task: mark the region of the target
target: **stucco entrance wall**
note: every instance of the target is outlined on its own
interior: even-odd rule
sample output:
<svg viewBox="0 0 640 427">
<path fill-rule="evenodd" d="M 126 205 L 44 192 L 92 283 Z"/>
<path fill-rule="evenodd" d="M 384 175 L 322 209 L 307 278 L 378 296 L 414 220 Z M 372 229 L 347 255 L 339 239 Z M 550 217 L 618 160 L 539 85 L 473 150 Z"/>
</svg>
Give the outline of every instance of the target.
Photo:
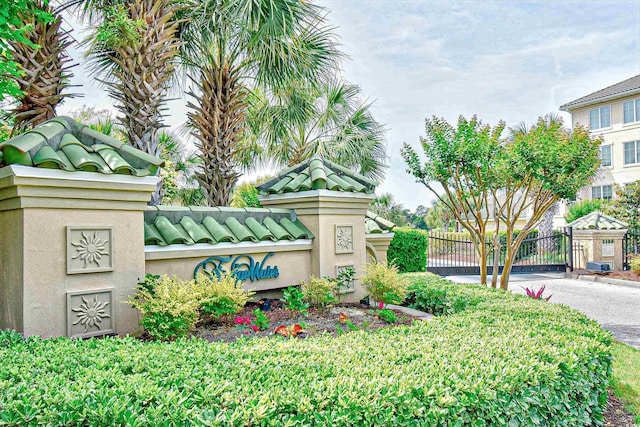
<svg viewBox="0 0 640 427">
<path fill-rule="evenodd" d="M 245 289 L 263 293 L 280 289 L 297 284 L 311 275 L 311 239 L 303 239 L 292 242 L 281 241 L 277 242 L 239 243 L 220 243 L 214 246 L 207 244 L 159 246 L 153 245 L 146 245 L 145 250 L 146 270 L 147 274 L 176 276 L 186 279 L 192 279 L 196 268 L 200 263 L 212 257 L 216 257 L 212 262 L 219 263 L 221 259 L 232 258 L 222 264 L 225 271 L 230 271 L 232 263 L 238 256 L 247 255 L 256 263 L 260 263 L 263 270 L 269 267 L 278 269 L 278 277 L 256 280 L 245 280 L 243 284 Z M 239 269 L 248 271 L 249 257 L 240 257 L 237 262 L 244 265 Z"/>
<path fill-rule="evenodd" d="M 36 169 L 25 166 L 11 165 L 0 170 L 0 231 L 11 250 L 3 249 L 1 290 L 0 328 L 14 329 L 26 335 L 55 336 L 87 336 L 114 333 L 122 335 L 140 331 L 136 311 L 123 302 L 132 293 L 139 278 L 145 276 L 143 214 L 150 195 L 156 188 L 157 177 L 106 176 L 94 173 Z"/>
<path fill-rule="evenodd" d="M 357 274 L 355 282 L 348 293 L 344 296 L 344 300 L 354 302 L 365 296 L 365 291 L 357 278 L 363 275 L 367 262 L 364 218 L 373 195 L 361 193 L 348 193 L 320 189 L 299 192 L 264 196 L 259 197 L 263 206 L 294 209 L 298 217 L 315 236 L 312 242 L 311 257 L 311 274 L 317 277 L 336 277 L 342 269 L 349 267 L 354 268 Z"/>
</svg>

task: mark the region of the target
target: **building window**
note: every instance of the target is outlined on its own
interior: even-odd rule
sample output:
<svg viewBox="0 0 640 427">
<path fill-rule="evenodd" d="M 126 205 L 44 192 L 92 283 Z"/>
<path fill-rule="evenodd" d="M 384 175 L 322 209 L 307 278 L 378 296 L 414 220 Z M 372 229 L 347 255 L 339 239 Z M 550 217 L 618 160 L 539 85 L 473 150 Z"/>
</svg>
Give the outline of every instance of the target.
<svg viewBox="0 0 640 427">
<path fill-rule="evenodd" d="M 610 108 L 610 106 L 603 107 L 590 110 L 590 128 L 593 129 L 607 128 L 610 127 Z"/>
<path fill-rule="evenodd" d="M 600 147 L 600 152 L 601 166 L 604 167 L 610 167 L 612 164 L 612 146 L 610 145 L 605 145 Z"/>
<path fill-rule="evenodd" d="M 624 115 L 623 122 L 625 123 L 629 123 L 637 121 L 640 121 L 640 99 L 629 101 L 623 103 L 623 111 Z"/>
<path fill-rule="evenodd" d="M 612 199 L 613 193 L 612 185 L 604 185 L 600 186 L 592 186 L 592 199 L 604 199 L 608 200 Z"/>
<path fill-rule="evenodd" d="M 624 164 L 626 165 L 640 163 L 640 141 L 632 141 L 624 143 Z"/>
</svg>

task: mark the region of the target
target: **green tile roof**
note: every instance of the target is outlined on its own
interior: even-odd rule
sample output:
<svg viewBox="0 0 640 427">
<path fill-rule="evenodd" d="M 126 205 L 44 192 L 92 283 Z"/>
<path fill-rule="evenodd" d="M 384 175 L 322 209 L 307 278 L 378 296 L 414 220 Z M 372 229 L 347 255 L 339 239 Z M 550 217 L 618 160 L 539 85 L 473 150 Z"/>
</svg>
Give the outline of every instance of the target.
<svg viewBox="0 0 640 427">
<path fill-rule="evenodd" d="M 396 227 L 396 224 L 381 217 L 372 212 L 368 211 L 365 217 L 365 232 L 368 234 L 388 233 L 393 231 L 393 228 Z"/>
<path fill-rule="evenodd" d="M 323 189 L 337 191 L 372 194 L 378 183 L 350 170 L 318 156 L 314 156 L 308 160 L 284 170 L 276 177 L 258 186 L 260 193 L 264 195 L 269 194 L 293 193 L 310 190 Z"/>
<path fill-rule="evenodd" d="M 292 209 L 270 208 L 187 207 L 149 206 L 144 216 L 145 245 L 162 245 L 181 244 L 192 245 L 196 243 L 206 243 L 214 245 L 221 242 L 231 242 L 229 243 L 310 239 L 315 236 L 298 220 L 295 213 Z"/>
<path fill-rule="evenodd" d="M 98 132 L 67 117 L 58 117 L 39 125 L 30 131 L 15 137 L 0 144 L 0 166 L 18 164 L 42 168 L 57 169 L 68 171 L 82 171 L 97 172 L 105 174 L 121 174 L 139 176 L 154 175 L 163 163 L 161 159 L 139 150 L 123 142 Z"/>
<path fill-rule="evenodd" d="M 598 211 L 595 211 L 576 220 L 569 224 L 573 229 L 578 230 L 618 230 L 627 229 L 628 225 L 624 222 Z"/>
</svg>

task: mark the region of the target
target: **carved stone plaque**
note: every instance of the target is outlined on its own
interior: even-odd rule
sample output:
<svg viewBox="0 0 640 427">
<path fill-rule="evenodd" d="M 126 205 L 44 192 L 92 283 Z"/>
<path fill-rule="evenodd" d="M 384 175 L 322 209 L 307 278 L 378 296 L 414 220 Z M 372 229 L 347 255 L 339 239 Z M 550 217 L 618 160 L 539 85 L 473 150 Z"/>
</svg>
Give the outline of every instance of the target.
<svg viewBox="0 0 640 427">
<path fill-rule="evenodd" d="M 113 271 L 113 248 L 112 227 L 87 227 L 67 226 L 67 242 L 66 246 L 67 256 L 67 274 L 93 273 L 96 272 Z"/>
<path fill-rule="evenodd" d="M 335 225 L 335 254 L 349 253 L 354 253 L 353 236 L 353 225 Z"/>
<path fill-rule="evenodd" d="M 351 282 L 345 283 L 341 288 L 340 286 L 339 292 L 344 294 L 349 293 L 355 292 L 355 285 L 353 280 L 349 281 Z M 340 273 L 348 268 L 350 268 L 354 269 L 354 265 L 352 264 L 350 265 L 336 265 L 336 277 L 337 279 L 340 274 Z"/>
<path fill-rule="evenodd" d="M 67 292 L 67 337 L 84 338 L 115 333 L 115 323 L 113 301 L 113 288 L 88 291 Z"/>
</svg>

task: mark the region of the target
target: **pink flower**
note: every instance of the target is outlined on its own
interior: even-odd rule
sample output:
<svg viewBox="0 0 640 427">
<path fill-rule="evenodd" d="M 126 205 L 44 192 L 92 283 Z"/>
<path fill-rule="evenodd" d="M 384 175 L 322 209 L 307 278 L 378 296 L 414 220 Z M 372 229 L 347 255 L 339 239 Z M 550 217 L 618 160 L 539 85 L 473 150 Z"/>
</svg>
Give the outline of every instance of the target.
<svg viewBox="0 0 640 427">
<path fill-rule="evenodd" d="M 384 309 L 384 304 L 383 302 L 379 302 L 378 305 L 379 309 Z"/>
<path fill-rule="evenodd" d="M 251 324 L 251 329 L 255 332 L 259 331 L 258 330 L 258 326 L 254 324 L 252 326 Z"/>
<path fill-rule="evenodd" d="M 236 325 L 240 325 L 244 323 L 244 319 L 242 317 L 239 317 L 235 318 L 235 323 Z"/>
<path fill-rule="evenodd" d="M 245 331 L 244 333 L 245 335 L 249 335 L 249 331 Z"/>
<path fill-rule="evenodd" d="M 248 326 L 251 322 L 251 319 L 249 317 L 246 317 L 245 316 L 244 321 Z"/>
</svg>

